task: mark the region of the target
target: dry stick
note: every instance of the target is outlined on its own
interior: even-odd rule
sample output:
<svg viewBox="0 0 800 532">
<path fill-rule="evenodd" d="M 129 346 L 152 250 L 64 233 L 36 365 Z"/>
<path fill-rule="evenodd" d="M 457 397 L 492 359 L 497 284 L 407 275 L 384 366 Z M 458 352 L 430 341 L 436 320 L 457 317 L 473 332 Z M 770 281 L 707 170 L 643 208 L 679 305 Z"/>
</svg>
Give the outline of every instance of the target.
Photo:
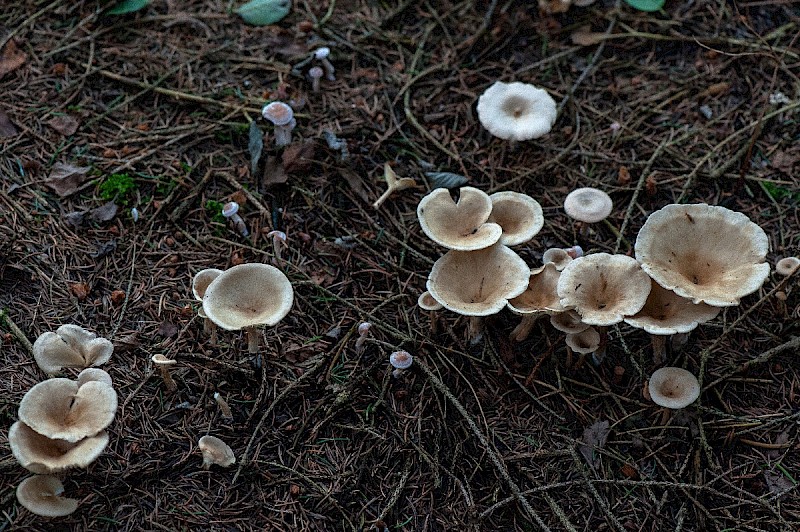
<svg viewBox="0 0 800 532">
<path fill-rule="evenodd" d="M 17 326 L 5 310 L 0 311 L 0 321 L 4 322 L 11 332 L 22 344 L 29 353 L 33 356 L 33 346 L 27 338 L 23 331 Z"/>
<path fill-rule="evenodd" d="M 630 201 L 621 226 L 617 235 L 617 239 L 613 254 L 618 253 L 624 232 L 630 220 L 638 196 L 642 189 L 654 163 L 661 153 L 672 141 L 674 134 L 674 130 L 670 130 L 669 137 L 662 142 L 654 151 L 641 173 L 632 197 Z"/>
<path fill-rule="evenodd" d="M 416 367 L 420 368 L 434 387 L 450 401 L 466 421 L 485 449 L 500 474 L 509 486 L 512 492 L 521 505 L 543 530 L 550 531 L 550 529 L 532 507 L 510 475 L 507 469 L 484 435 L 480 430 L 465 408 L 451 392 L 425 364 L 417 361 Z M 565 527 L 572 532 L 576 529 L 565 518 L 562 510 L 560 515 L 556 512 Z M 551 508 L 558 508 L 556 502 L 552 501 Z"/>
<path fill-rule="evenodd" d="M 384 518 L 396 503 L 409 478 L 413 461 L 409 458 L 407 461 L 403 471 L 403 475 L 394 490 L 388 502 L 377 518 L 377 520 L 383 520 Z"/>
<path fill-rule="evenodd" d="M 185 197 L 185 199 L 177 206 L 173 212 L 168 215 L 169 219 L 174 222 L 182 220 L 184 212 L 189 208 L 189 206 L 193 201 L 195 196 L 202 192 L 214 173 L 209 169 L 203 177 L 192 189 Z M 166 199 L 159 208 L 159 209 L 153 217 L 153 223 L 155 222 L 158 213 L 167 203 Z M 169 197 L 168 200 L 172 201 Z"/>
<path fill-rule="evenodd" d="M 248 460 L 252 446 L 264 423 L 279 402 L 291 392 L 299 385 L 310 378 L 323 366 L 325 359 L 325 355 L 320 355 L 314 365 L 301 376 L 292 382 L 285 388 L 276 397 L 264 412 L 261 418 L 255 428 L 241 457 L 239 466 L 230 484 L 234 486 Z"/>
</svg>

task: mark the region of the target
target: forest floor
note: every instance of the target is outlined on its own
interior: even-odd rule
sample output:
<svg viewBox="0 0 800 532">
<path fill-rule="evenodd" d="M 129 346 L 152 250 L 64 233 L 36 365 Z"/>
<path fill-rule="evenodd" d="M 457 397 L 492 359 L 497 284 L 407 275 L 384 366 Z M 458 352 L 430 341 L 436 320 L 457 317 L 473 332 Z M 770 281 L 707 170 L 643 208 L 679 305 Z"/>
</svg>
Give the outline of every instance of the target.
<svg viewBox="0 0 800 532">
<path fill-rule="evenodd" d="M 95 1 L 11 2 L 0 14 L 0 337 L 0 530 L 448 530 L 783 531 L 800 529 L 800 340 L 800 285 L 772 273 L 762 288 L 693 332 L 687 347 L 667 360 L 700 376 L 704 388 L 698 403 L 671 416 L 642 396 L 646 381 L 654 369 L 648 334 L 627 326 L 612 327 L 605 362 L 568 366 L 563 335 L 541 320 L 523 343 L 508 340 L 519 319 L 507 310 L 487 319 L 484 341 L 469 345 L 465 318 L 442 311 L 434 334 L 427 313 L 416 307 L 432 265 L 444 252 L 421 232 L 415 206 L 431 188 L 428 172 L 455 172 L 486 193 L 509 190 L 527 193 L 544 207 L 544 229 L 517 252 L 534 268 L 546 248 L 581 244 L 587 252 L 629 253 L 648 214 L 670 203 L 709 203 L 744 213 L 768 233 L 770 264 L 800 249 L 800 11 L 789 2 L 668 2 L 663 12 L 647 13 L 608 0 L 547 15 L 534 2 L 297 1 L 286 18 L 268 27 L 248 26 L 221 0 L 156 1 L 137 13 L 110 17 Z M 16 502 L 15 487 L 30 474 L 11 457 L 7 435 L 24 392 L 45 378 L 24 341 L 73 322 L 114 341 L 114 356 L 105 366 L 120 398 L 107 449 L 90 467 L 63 475 L 66 496 L 80 500 L 78 511 L 59 520 L 36 517 Z M 250 357 L 242 334 L 222 331 L 215 346 L 204 333 L 190 285 L 195 272 L 250 262 L 276 263 L 296 290 L 293 309 L 277 326 L 265 330 L 260 354 Z M 529 82 L 545 88 L 558 104 L 559 116 L 550 135 L 515 145 L 489 135 L 476 119 L 476 100 L 495 80 Z M 583 236 L 561 208 L 567 192 L 582 185 L 603 188 L 615 201 L 612 216 Z M 297 125 L 291 146 L 279 150 L 259 110 L 275 99 L 295 101 Z M 319 93 L 291 69 L 321 46 L 329 46 L 337 80 L 322 80 Z M 207 433 L 227 441 L 238 458 L 234 467 L 203 469 L 197 439 Z M 395 193 L 377 209 L 371 205 L 385 190 L 384 163 L 418 186 Z M 234 199 L 251 234 L 245 238 L 219 217 L 219 205 Z M 156 353 L 175 359 L 176 391 L 170 393 L 150 359 Z M 400 348 L 414 354 L 416 364 L 399 378 L 392 378 L 387 356 Z M 251 172 L 250 122 L 266 135 L 256 173 Z M 287 233 L 280 262 L 274 255 L 271 230 Z M 357 326 L 372 322 L 364 351 L 356 352 Z M 229 402 L 234 419 L 224 419 L 213 397 L 216 391 Z M 325 132 L 346 143 L 347 152 L 329 145 Z"/>
</svg>

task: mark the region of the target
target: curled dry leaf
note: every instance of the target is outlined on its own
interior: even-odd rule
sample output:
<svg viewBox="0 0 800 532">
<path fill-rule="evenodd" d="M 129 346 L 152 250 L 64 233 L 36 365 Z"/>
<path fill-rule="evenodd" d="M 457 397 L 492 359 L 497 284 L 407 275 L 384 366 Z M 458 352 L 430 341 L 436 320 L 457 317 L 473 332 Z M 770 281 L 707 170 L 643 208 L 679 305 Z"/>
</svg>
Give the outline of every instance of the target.
<svg viewBox="0 0 800 532">
<path fill-rule="evenodd" d="M 89 211 L 89 217 L 96 222 L 107 222 L 114 218 L 118 209 L 117 205 L 112 200 L 102 205 Z"/>
<path fill-rule="evenodd" d="M 69 196 L 75 192 L 90 178 L 87 174 L 92 167 L 77 167 L 70 164 L 60 163 L 55 163 L 52 168 L 49 176 L 44 183 L 51 188 L 61 197 Z"/>
<path fill-rule="evenodd" d="M 61 134 L 67 136 L 73 135 L 77 131 L 79 124 L 76 119 L 68 115 L 60 115 L 54 117 L 48 121 L 48 125 Z"/>
<path fill-rule="evenodd" d="M 15 70 L 24 64 L 27 59 L 27 55 L 18 48 L 14 39 L 10 39 L 0 52 L 0 80 L 7 74 Z"/>
<path fill-rule="evenodd" d="M 314 141 L 308 140 L 301 143 L 294 143 L 285 148 L 282 154 L 282 161 L 284 169 L 289 174 L 308 172 L 315 153 L 315 148 Z"/>
<path fill-rule="evenodd" d="M 583 443 L 579 448 L 580 452 L 586 459 L 589 464 L 594 468 L 599 461 L 599 455 L 594 452 L 595 449 L 601 449 L 605 446 L 610 430 L 610 425 L 608 420 L 595 422 L 584 430 L 583 435 Z"/>
<path fill-rule="evenodd" d="M 4 111 L 0 110 L 0 138 L 5 137 L 9 137 L 17 135 L 18 131 L 7 115 Z"/>
</svg>

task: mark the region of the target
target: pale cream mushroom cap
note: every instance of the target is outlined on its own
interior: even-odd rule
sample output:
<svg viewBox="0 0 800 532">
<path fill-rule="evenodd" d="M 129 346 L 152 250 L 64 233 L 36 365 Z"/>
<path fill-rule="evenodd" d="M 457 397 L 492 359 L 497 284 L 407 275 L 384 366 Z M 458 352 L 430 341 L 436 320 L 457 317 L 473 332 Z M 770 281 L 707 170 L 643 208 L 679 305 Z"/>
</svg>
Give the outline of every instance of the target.
<svg viewBox="0 0 800 532">
<path fill-rule="evenodd" d="M 37 475 L 25 479 L 21 482 L 16 491 L 17 500 L 27 509 L 34 514 L 45 517 L 62 517 L 72 513 L 78 508 L 78 500 L 59 496 L 64 492 L 64 486 L 57 477 L 46 475 Z"/>
<path fill-rule="evenodd" d="M 589 327 L 580 332 L 567 334 L 565 340 L 566 344 L 575 352 L 582 354 L 594 353 L 599 348 L 601 339 L 600 333 L 592 327 Z"/>
<path fill-rule="evenodd" d="M 603 220 L 608 217 L 612 210 L 613 206 L 613 202 L 608 194 L 598 189 L 590 187 L 585 187 L 576 189 L 569 193 L 564 202 L 564 209 L 567 215 L 571 218 L 582 222 L 591 223 L 595 223 Z"/>
<path fill-rule="evenodd" d="M 768 238 L 764 231 L 745 215 L 722 207 L 703 204 L 684 205 L 672 204 L 652 213 L 639 232 L 635 244 L 635 255 L 644 270 L 661 286 L 697 303 L 704 302 L 713 306 L 736 306 L 741 298 L 759 289 L 769 275 L 770 266 L 764 261 L 768 250 Z"/>
<path fill-rule="evenodd" d="M 155 364 L 159 366 L 169 366 L 177 364 L 177 360 L 167 358 L 164 354 L 156 354 L 151 357 L 151 361 Z"/>
<path fill-rule="evenodd" d="M 493 135 L 506 140 L 521 141 L 537 138 L 549 133 L 557 117 L 557 107 L 555 101 L 545 90 L 530 84 L 519 82 L 505 83 L 498 80 L 479 97 L 477 111 L 480 123 Z"/>
<path fill-rule="evenodd" d="M 452 198 L 448 189 L 437 188 L 423 198 L 418 205 L 417 214 L 423 232 L 433 241 L 449 249 L 464 251 L 483 249 L 495 244 L 501 237 L 503 231 L 499 224 L 488 222 L 492 209 L 492 202 L 488 194 L 474 187 L 461 187 L 457 204 Z"/>
<path fill-rule="evenodd" d="M 62 439 L 73 443 L 87 437 L 96 435 L 113 421 L 117 407 L 117 394 L 111 386 L 99 381 L 90 381 L 79 386 L 77 382 L 63 378 L 52 378 L 34 385 L 23 397 L 20 403 L 18 417 L 33 430 L 51 439 Z"/>
<path fill-rule="evenodd" d="M 513 313 L 524 315 L 547 313 L 548 314 L 559 313 L 566 310 L 561 304 L 557 291 L 557 284 L 561 274 L 551 262 L 541 267 L 530 270 L 528 286 L 522 294 L 508 301 L 507 306 Z"/>
<path fill-rule="evenodd" d="M 658 335 L 667 335 L 690 332 L 700 324 L 709 321 L 717 316 L 721 309 L 703 303 L 695 304 L 690 300 L 679 296 L 675 293 L 660 286 L 655 281 L 651 281 L 651 289 L 644 307 L 635 315 L 624 318 L 625 322 L 634 327 L 642 329 L 651 334 Z"/>
<path fill-rule="evenodd" d="M 775 270 L 779 275 L 786 276 L 792 275 L 800 266 L 800 258 L 792 256 L 783 258 L 778 261 L 775 266 Z"/>
<path fill-rule="evenodd" d="M 644 305 L 650 290 L 650 279 L 634 258 L 623 255 L 611 255 L 603 252 L 578 258 L 569 263 L 561 273 L 557 288 L 563 306 L 576 309 L 583 322 L 591 325 L 608 326 L 621 322 L 625 316 L 636 314 Z"/>
<path fill-rule="evenodd" d="M 544 222 L 543 212 L 539 203 L 528 195 L 510 191 L 496 192 L 489 196 L 492 203 L 492 208 L 489 221 L 499 224 L 503 232 L 499 242 L 508 246 L 515 246 L 529 241 L 542 229 Z"/>
<path fill-rule="evenodd" d="M 419 296 L 418 301 L 418 305 L 421 309 L 429 311 L 434 311 L 439 310 L 444 307 L 427 291 L 425 291 Z"/>
<path fill-rule="evenodd" d="M 435 262 L 428 277 L 427 288 L 431 295 L 447 309 L 462 315 L 473 316 L 485 316 L 497 313 L 506 305 L 508 300 L 520 295 L 528 286 L 530 271 L 524 260 L 508 247 L 497 244 L 491 247 L 475 251 L 450 251 Z"/>
<path fill-rule="evenodd" d="M 227 444 L 217 437 L 208 435 L 200 438 L 198 444 L 203 456 L 203 467 L 207 469 L 212 465 L 218 465 L 222 467 L 228 467 L 235 463 L 235 456 L 231 448 Z"/>
<path fill-rule="evenodd" d="M 41 369 L 48 374 L 55 374 L 64 367 L 79 367 L 98 366 L 108 361 L 113 353 L 113 344 L 105 338 L 101 338 L 77 325 L 67 324 L 60 327 L 54 332 L 46 332 L 39 336 L 33 345 L 34 358 Z"/>
<path fill-rule="evenodd" d="M 218 269 L 209 268 L 197 272 L 192 280 L 192 293 L 196 300 L 202 301 L 204 295 L 209 284 L 224 272 Z"/>
<path fill-rule="evenodd" d="M 550 320 L 552 326 L 558 330 L 568 334 L 577 333 L 587 329 L 591 326 L 583 322 L 579 314 L 573 310 L 566 310 L 568 311 L 558 313 L 551 315 Z"/>
<path fill-rule="evenodd" d="M 261 325 L 273 326 L 289 313 L 293 304 L 294 294 L 290 281 L 280 270 L 270 265 L 258 263 L 236 265 L 220 275 L 207 287 L 203 300 L 203 309 L 208 318 L 217 325 L 226 330 L 239 330 L 247 327 Z"/>
<path fill-rule="evenodd" d="M 104 383 L 110 386 L 114 385 L 111 376 L 104 370 L 97 368 L 87 368 L 80 372 L 76 380 L 79 387 L 91 381 L 96 381 Z"/>
<path fill-rule="evenodd" d="M 690 372 L 684 369 L 675 367 L 664 367 L 653 372 L 648 384 L 648 391 L 654 403 L 660 406 L 672 409 L 681 409 L 693 403 L 700 395 L 700 386 L 697 378 Z"/>
<path fill-rule="evenodd" d="M 543 253 L 542 260 L 544 264 L 552 263 L 557 271 L 562 271 L 573 259 L 565 249 L 557 248 L 550 248 Z"/>
<path fill-rule="evenodd" d="M 103 430 L 97 434 L 73 443 L 58 439 L 51 439 L 38 433 L 19 420 L 10 427 L 8 438 L 12 453 L 16 460 L 24 467 L 34 473 L 41 474 L 56 473 L 72 468 L 81 468 L 86 467 L 99 457 L 109 442 L 109 434 Z"/>
</svg>

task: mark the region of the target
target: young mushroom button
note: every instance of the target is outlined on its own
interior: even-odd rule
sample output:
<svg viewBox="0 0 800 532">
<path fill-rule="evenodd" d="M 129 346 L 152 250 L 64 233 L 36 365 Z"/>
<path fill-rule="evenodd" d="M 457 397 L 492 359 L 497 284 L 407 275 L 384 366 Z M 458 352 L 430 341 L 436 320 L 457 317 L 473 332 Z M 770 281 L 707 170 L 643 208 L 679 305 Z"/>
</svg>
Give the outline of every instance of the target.
<svg viewBox="0 0 800 532">
<path fill-rule="evenodd" d="M 286 103 L 276 101 L 268 104 L 262 109 L 262 116 L 267 120 L 274 124 L 275 128 L 274 130 L 276 147 L 288 146 L 291 142 L 291 132 L 296 125 L 292 108 Z"/>
<path fill-rule="evenodd" d="M 701 390 L 698 380 L 694 375 L 685 369 L 674 367 L 665 367 L 657 370 L 652 374 L 648 384 L 648 391 L 653 402 L 660 406 L 672 409 L 680 409 L 689 405 L 698 399 Z"/>
</svg>

